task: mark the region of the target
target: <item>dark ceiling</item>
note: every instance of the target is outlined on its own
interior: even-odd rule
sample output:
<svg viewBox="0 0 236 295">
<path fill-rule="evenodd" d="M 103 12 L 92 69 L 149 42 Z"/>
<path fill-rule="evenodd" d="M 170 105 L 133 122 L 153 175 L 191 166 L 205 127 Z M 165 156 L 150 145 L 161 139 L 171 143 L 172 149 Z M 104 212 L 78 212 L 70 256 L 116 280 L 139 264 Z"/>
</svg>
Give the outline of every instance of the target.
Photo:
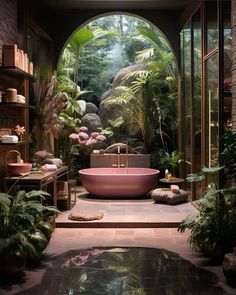
<svg viewBox="0 0 236 295">
<path fill-rule="evenodd" d="M 145 9 L 183 9 L 189 2 L 189 0 L 117 0 L 61 0 L 42 0 L 48 7 L 56 9 L 112 9 L 116 9 L 120 10 L 125 9 L 140 9 L 138 10 Z"/>
</svg>

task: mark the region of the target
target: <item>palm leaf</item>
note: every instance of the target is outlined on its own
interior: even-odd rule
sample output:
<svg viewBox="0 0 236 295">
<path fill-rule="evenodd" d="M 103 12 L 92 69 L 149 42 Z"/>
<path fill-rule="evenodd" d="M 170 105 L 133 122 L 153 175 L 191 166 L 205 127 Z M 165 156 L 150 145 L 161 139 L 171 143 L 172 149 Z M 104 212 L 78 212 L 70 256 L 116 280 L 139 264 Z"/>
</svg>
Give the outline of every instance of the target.
<svg viewBox="0 0 236 295">
<path fill-rule="evenodd" d="M 198 200 L 194 201 L 195 205 L 196 203 L 196 209 L 197 207 L 199 211 L 203 208 L 212 208 L 212 209 L 214 208 L 214 204 L 207 198 L 210 196 L 204 195 L 204 197 Z"/>
<path fill-rule="evenodd" d="M 70 46 L 76 51 L 83 45 L 84 45 L 90 41 L 94 38 L 94 36 L 93 32 L 85 28 L 82 28 L 76 32 L 72 37 L 69 42 Z"/>
<path fill-rule="evenodd" d="M 205 180 L 205 175 L 201 174 L 197 174 L 195 173 L 193 174 L 188 174 L 186 178 L 187 181 L 190 182 L 200 182 L 204 180 Z"/>
<path fill-rule="evenodd" d="M 139 33 L 144 39 L 149 41 L 153 43 L 153 44 L 159 48 L 164 51 L 170 51 L 169 47 L 165 45 L 168 43 L 164 42 L 163 43 L 163 38 L 161 38 L 160 34 L 157 34 L 157 32 L 151 28 L 149 28 L 145 26 L 137 26 L 137 29 Z"/>
<path fill-rule="evenodd" d="M 145 79 L 146 78 L 148 77 L 149 73 L 149 71 L 147 70 L 140 70 L 138 71 L 133 71 L 125 75 L 122 79 L 123 80 L 127 80 L 131 78 L 136 78 L 140 77 Z"/>
<path fill-rule="evenodd" d="M 220 166 L 222 167 L 202 167 L 202 168 L 201 170 L 205 173 L 209 173 L 214 174 L 219 172 L 224 169 L 224 166 Z"/>
<path fill-rule="evenodd" d="M 187 229 L 190 229 L 195 223 L 196 218 L 198 217 L 198 213 L 191 213 L 193 214 L 189 214 L 180 224 L 178 228 L 178 231 L 183 232 Z"/>
<path fill-rule="evenodd" d="M 137 56 L 136 54 L 137 61 L 141 63 L 153 56 L 154 56 L 154 48 L 149 48 L 145 49 L 141 51 L 138 51 L 136 52 Z"/>
</svg>

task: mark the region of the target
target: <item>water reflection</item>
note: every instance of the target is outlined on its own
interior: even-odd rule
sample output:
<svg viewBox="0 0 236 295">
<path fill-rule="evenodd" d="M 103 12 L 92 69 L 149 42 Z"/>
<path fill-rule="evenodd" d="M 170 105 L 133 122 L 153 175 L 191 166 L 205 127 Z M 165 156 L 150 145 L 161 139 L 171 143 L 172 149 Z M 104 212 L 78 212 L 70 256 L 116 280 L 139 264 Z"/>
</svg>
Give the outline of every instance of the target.
<svg viewBox="0 0 236 295">
<path fill-rule="evenodd" d="M 46 272 L 40 285 L 36 286 L 23 294 L 39 294 L 96 295 L 104 294 L 109 295 L 178 295 L 189 294 L 187 295 L 215 294 L 225 294 L 220 288 L 215 286 L 217 279 L 212 273 L 197 267 L 180 257 L 175 253 L 163 249 L 143 248 L 96 248 L 87 250 L 77 250 L 70 251 L 58 257 L 53 261 L 51 266 Z"/>
</svg>

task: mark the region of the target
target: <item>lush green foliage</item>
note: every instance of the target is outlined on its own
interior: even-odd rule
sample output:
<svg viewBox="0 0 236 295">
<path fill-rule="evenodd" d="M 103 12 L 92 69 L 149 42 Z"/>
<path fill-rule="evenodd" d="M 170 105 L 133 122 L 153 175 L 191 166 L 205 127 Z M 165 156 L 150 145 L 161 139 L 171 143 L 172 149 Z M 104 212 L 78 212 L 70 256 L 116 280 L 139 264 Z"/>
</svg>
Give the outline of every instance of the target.
<svg viewBox="0 0 236 295">
<path fill-rule="evenodd" d="M 225 134 L 223 140 L 223 152 L 221 153 L 219 158 L 220 162 L 221 163 L 225 165 L 228 170 L 228 172 L 232 177 L 234 180 L 235 182 L 236 180 L 236 133 L 232 133 L 228 132 L 230 133 Z"/>
<path fill-rule="evenodd" d="M 154 61 L 149 63 L 148 69 L 131 73 L 124 78 L 128 79 L 132 76 L 136 78 L 131 86 L 123 86 L 117 87 L 115 95 L 107 102 L 111 104 L 115 103 L 120 104 L 124 111 L 135 120 L 141 131 L 147 152 L 151 152 L 154 146 L 154 142 L 157 141 L 161 143 L 164 150 L 168 152 L 168 146 L 174 146 L 174 136 L 173 131 L 175 131 L 177 126 L 177 121 L 176 117 L 177 111 L 177 84 L 172 78 L 166 79 L 165 67 L 163 63 Z"/>
<path fill-rule="evenodd" d="M 197 207 L 199 212 L 188 216 L 181 223 L 178 230 L 182 232 L 188 229 L 192 230 L 189 239 L 189 243 L 197 249 L 214 258 L 221 259 L 226 252 L 232 252 L 232 248 L 236 246 L 236 187 L 219 189 L 217 185 L 217 174 L 225 168 L 221 167 L 207 168 L 205 166 L 200 174 L 191 174 L 187 179 L 188 181 L 195 182 L 204 181 L 207 177 L 209 182 L 211 182 L 211 186 L 207 188 L 202 198 L 194 202 L 195 206 Z"/>
<path fill-rule="evenodd" d="M 42 150 L 44 149 L 52 152 L 54 148 L 54 138 L 58 138 L 58 128 L 57 124 L 58 114 L 65 108 L 67 99 L 68 98 L 66 93 L 57 89 L 57 82 L 56 75 L 52 75 L 50 78 L 42 79 L 37 79 L 35 83 L 35 116 L 34 125 L 32 130 L 33 140 L 35 144 L 35 150 Z"/>
<path fill-rule="evenodd" d="M 16 258 L 20 259 L 25 263 L 31 264 L 38 262 L 42 252 L 47 245 L 51 236 L 52 229 L 51 225 L 47 222 L 48 216 L 60 213 L 56 208 L 48 206 L 43 206 L 40 200 L 50 195 L 43 191 L 32 191 L 27 193 L 24 191 L 19 191 L 14 197 L 5 193 L 0 193 L 0 253 L 2 268 Z"/>
<path fill-rule="evenodd" d="M 109 103 L 118 103 L 123 108 L 124 116 L 113 120 L 109 120 L 109 124 L 104 131 L 111 142 L 125 140 L 141 146 L 143 141 L 147 152 L 153 152 L 157 147 L 169 151 L 175 148 L 177 120 L 177 97 L 176 64 L 172 51 L 164 36 L 157 29 L 140 19 L 124 15 L 114 15 L 96 19 L 87 26 L 77 32 L 71 39 L 65 49 L 59 65 L 59 79 L 65 86 L 60 88 L 74 99 L 74 103 L 80 103 L 81 99 L 93 102 L 98 106 L 100 102 L 101 95 L 110 88 L 114 76 L 120 69 L 135 63 L 145 61 L 148 65 L 147 70 L 132 73 L 124 79 L 136 80 L 128 87 L 118 87 L 116 94 Z M 78 125 L 83 112 L 77 116 L 71 112 L 63 111 L 60 122 L 62 133 L 69 129 L 72 133 Z M 126 123 L 130 117 L 140 128 L 142 139 L 139 132 L 138 138 L 124 138 L 125 128 Z M 67 87 L 69 80 L 73 90 L 80 87 L 88 91 L 81 96 L 73 95 Z M 63 136 L 59 147 L 68 146 L 68 131 L 67 136 Z M 65 150 L 60 154 L 70 155 Z M 70 122 L 70 126 L 66 127 L 66 121 Z M 68 159 L 64 162 L 68 163 L 72 159 Z"/>
<path fill-rule="evenodd" d="M 61 58 L 59 65 L 59 74 L 65 74 L 74 80 L 73 77 L 76 62 L 78 65 L 78 82 L 81 88 L 90 91 L 84 97 L 84 98 L 97 104 L 99 103 L 101 95 L 110 88 L 115 75 L 120 69 L 135 63 L 136 57 L 136 51 L 144 49 L 149 44 L 148 41 L 134 39 L 133 37 L 138 35 L 137 26 L 140 25 L 144 25 L 144 21 L 135 17 L 124 15 L 111 15 L 96 19 L 83 28 L 84 33 L 91 32 L 95 36 L 89 40 L 90 35 L 86 37 L 88 41 L 81 46 L 79 56 L 76 55 L 75 47 L 71 48 L 71 41 L 66 47 Z M 96 31 L 99 27 L 105 34 L 96 36 Z M 80 34 L 80 29 L 76 34 Z"/>
<path fill-rule="evenodd" d="M 163 162 L 165 167 L 167 168 L 171 168 L 171 169 L 175 170 L 180 162 L 181 162 L 183 156 L 184 155 L 176 150 L 175 150 L 170 153 L 166 152 L 163 158 Z"/>
</svg>

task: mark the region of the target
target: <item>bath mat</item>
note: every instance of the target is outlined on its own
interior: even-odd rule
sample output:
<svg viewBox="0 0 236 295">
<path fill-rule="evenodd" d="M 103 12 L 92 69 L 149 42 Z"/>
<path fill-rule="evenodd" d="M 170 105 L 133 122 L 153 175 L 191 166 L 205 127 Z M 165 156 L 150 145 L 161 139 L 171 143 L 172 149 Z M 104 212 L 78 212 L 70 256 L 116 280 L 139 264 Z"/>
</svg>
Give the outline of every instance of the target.
<svg viewBox="0 0 236 295">
<path fill-rule="evenodd" d="M 78 221 L 85 221 L 98 220 L 103 218 L 103 213 L 95 211 L 83 209 L 79 209 L 69 214 L 68 219 Z"/>
</svg>

